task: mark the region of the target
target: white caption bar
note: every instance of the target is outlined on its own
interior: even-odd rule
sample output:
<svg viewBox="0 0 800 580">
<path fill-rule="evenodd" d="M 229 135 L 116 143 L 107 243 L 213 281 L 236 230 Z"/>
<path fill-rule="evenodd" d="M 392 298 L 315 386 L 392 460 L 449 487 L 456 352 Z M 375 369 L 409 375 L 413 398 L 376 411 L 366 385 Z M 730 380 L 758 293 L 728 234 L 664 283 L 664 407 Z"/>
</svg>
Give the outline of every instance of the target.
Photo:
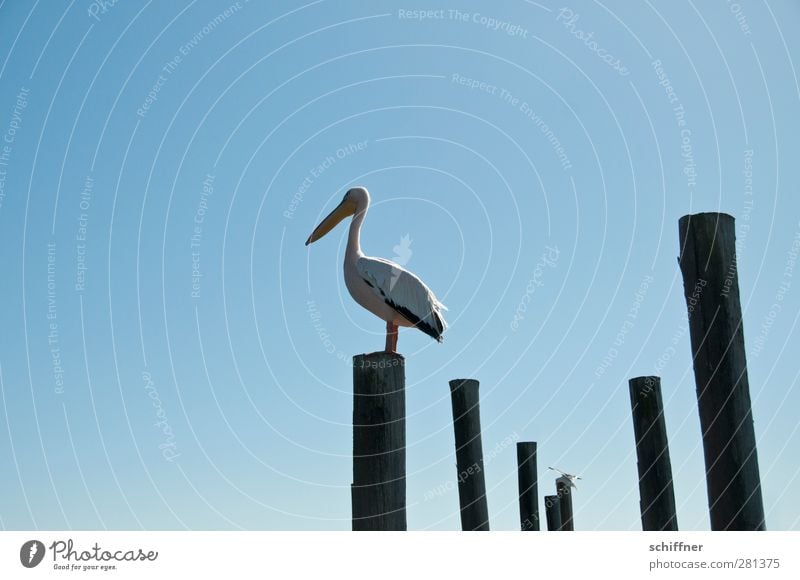
<svg viewBox="0 0 800 580">
<path fill-rule="evenodd" d="M 519 574 L 541 577 L 549 573 L 575 578 L 585 574 L 613 573 L 615 578 L 771 578 L 800 578 L 800 532 L 682 532 L 660 533 L 622 532 L 500 532 L 478 533 L 435 532 L 388 533 L 312 532 L 110 532 L 17 531 L 0 533 L 0 578 L 43 578 L 58 577 L 83 578 L 188 578 L 190 574 L 228 578 L 340 578 L 372 580 L 445 577 L 463 579 L 507 578 Z"/>
</svg>

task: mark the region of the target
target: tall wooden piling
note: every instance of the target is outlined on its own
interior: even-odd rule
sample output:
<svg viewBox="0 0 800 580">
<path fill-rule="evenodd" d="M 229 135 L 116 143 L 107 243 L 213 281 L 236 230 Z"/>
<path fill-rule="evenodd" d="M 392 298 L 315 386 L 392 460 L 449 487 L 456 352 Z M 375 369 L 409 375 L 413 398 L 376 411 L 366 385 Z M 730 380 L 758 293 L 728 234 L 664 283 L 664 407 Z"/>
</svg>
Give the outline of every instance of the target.
<svg viewBox="0 0 800 580">
<path fill-rule="evenodd" d="M 557 495 L 559 499 L 561 519 L 560 531 L 574 531 L 574 524 L 573 511 L 572 496 L 571 492 L 573 488 L 568 479 L 561 477 L 556 480 Z"/>
<path fill-rule="evenodd" d="M 396 353 L 376 352 L 354 356 L 353 380 L 354 386 L 353 426 L 353 483 L 351 488 L 352 504 L 352 530 L 406 530 L 406 454 L 404 357 Z"/>
<path fill-rule="evenodd" d="M 739 291 L 734 217 L 720 213 L 701 213 L 683 216 L 679 221 L 680 249 L 679 261 L 684 283 L 684 292 L 688 310 L 696 389 L 703 440 L 708 498 L 712 530 L 765 530 L 765 521 L 751 406 Z"/>
<path fill-rule="evenodd" d="M 515 445 L 517 450 L 518 480 L 520 522 L 522 531 L 540 531 L 538 500 L 537 442 L 519 442 Z"/>
<path fill-rule="evenodd" d="M 560 499 L 558 495 L 549 495 L 545 497 L 545 508 L 548 531 L 560 531 L 562 526 L 561 513 Z"/>
<path fill-rule="evenodd" d="M 486 495 L 481 437 L 479 397 L 479 381 L 471 379 L 457 379 L 449 382 L 451 395 L 454 425 L 461 523 L 463 531 L 489 531 L 488 507 Z"/>
<path fill-rule="evenodd" d="M 641 521 L 643 530 L 678 531 L 677 521 L 670 459 L 661 392 L 660 378 L 655 376 L 644 376 L 630 379 L 629 386 L 638 464 Z"/>
</svg>

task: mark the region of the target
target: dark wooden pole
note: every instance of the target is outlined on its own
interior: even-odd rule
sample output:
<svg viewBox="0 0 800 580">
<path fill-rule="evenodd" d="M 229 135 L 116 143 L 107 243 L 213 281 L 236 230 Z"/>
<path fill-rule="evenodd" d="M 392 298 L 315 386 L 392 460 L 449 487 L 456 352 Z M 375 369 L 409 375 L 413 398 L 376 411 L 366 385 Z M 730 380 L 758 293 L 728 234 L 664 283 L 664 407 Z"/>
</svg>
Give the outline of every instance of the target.
<svg viewBox="0 0 800 580">
<path fill-rule="evenodd" d="M 558 495 L 545 496 L 545 507 L 548 531 L 560 531 L 562 526 L 561 513 L 560 500 Z"/>
<path fill-rule="evenodd" d="M 678 531 L 671 467 L 663 408 L 660 378 L 655 376 L 645 376 L 630 379 L 629 386 L 638 464 L 641 520 L 643 531 Z"/>
<path fill-rule="evenodd" d="M 486 495 L 481 437 L 479 402 L 479 381 L 471 379 L 457 379 L 449 382 L 451 394 L 454 424 L 459 496 L 462 531 L 489 531 L 488 507 Z"/>
<path fill-rule="evenodd" d="M 562 481 L 562 477 L 556 480 L 557 495 L 559 499 L 561 518 L 561 531 L 574 531 L 573 506 L 572 502 L 571 487 L 566 481 Z"/>
<path fill-rule="evenodd" d="M 518 442 L 516 446 L 517 450 L 518 480 L 521 531 L 540 531 L 538 500 L 537 446 L 536 442 Z"/>
<path fill-rule="evenodd" d="M 765 523 L 748 379 L 737 271 L 734 217 L 721 213 L 701 213 L 682 217 L 679 222 L 680 250 L 679 262 L 684 282 L 684 292 L 688 308 L 697 398 L 702 431 L 711 526 L 712 530 L 765 530 Z"/>
<path fill-rule="evenodd" d="M 404 357 L 395 353 L 378 352 L 354 356 L 353 382 L 354 386 L 353 433 L 352 530 L 406 530 L 406 454 Z"/>
</svg>

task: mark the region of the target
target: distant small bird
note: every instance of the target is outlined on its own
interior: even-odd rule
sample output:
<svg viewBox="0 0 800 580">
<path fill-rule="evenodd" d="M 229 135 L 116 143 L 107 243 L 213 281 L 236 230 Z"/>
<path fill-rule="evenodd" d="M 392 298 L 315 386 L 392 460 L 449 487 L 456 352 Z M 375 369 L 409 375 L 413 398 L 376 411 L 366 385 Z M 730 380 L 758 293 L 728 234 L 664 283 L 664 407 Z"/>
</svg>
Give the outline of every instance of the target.
<svg viewBox="0 0 800 580">
<path fill-rule="evenodd" d="M 563 483 L 573 488 L 577 489 L 577 485 L 575 483 L 576 480 L 581 480 L 582 478 L 576 475 L 570 474 L 562 471 L 558 469 L 552 467 L 548 467 L 548 470 L 552 470 L 557 472 L 561 474 L 561 477 L 557 478 L 557 482 L 561 481 Z"/>
<path fill-rule="evenodd" d="M 386 322 L 385 352 L 396 352 L 399 327 L 415 327 L 439 342 L 443 341 L 443 332 L 447 326 L 442 313 L 446 308 L 420 278 L 402 267 L 410 258 L 412 253 L 410 236 L 404 236 L 394 248 L 399 263 L 363 255 L 360 243 L 360 230 L 370 204 L 370 197 L 366 188 L 356 187 L 348 190 L 340 204 L 319 224 L 306 241 L 308 245 L 323 237 L 345 218 L 352 216 L 344 261 L 344 273 L 345 283 L 351 295 L 357 303 Z"/>
</svg>

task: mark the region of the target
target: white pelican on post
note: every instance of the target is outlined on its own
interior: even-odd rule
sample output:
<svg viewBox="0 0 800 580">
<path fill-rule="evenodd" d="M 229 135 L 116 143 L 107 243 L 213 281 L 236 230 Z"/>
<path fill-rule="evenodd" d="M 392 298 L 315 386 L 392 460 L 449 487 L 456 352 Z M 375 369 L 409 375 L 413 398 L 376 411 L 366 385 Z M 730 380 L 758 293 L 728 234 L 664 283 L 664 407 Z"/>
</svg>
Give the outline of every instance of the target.
<svg viewBox="0 0 800 580">
<path fill-rule="evenodd" d="M 365 256 L 360 247 L 360 231 L 370 204 L 370 197 L 366 188 L 356 187 L 347 191 L 341 203 L 319 224 L 306 241 L 306 245 L 313 243 L 328 233 L 340 222 L 348 216 L 354 216 L 351 222 L 344 261 L 344 279 L 349 292 L 357 303 L 386 322 L 386 352 L 396 352 L 399 326 L 415 327 L 440 342 L 446 323 L 440 311 L 447 309 L 417 276 L 391 261 L 379 258 Z"/>
</svg>

